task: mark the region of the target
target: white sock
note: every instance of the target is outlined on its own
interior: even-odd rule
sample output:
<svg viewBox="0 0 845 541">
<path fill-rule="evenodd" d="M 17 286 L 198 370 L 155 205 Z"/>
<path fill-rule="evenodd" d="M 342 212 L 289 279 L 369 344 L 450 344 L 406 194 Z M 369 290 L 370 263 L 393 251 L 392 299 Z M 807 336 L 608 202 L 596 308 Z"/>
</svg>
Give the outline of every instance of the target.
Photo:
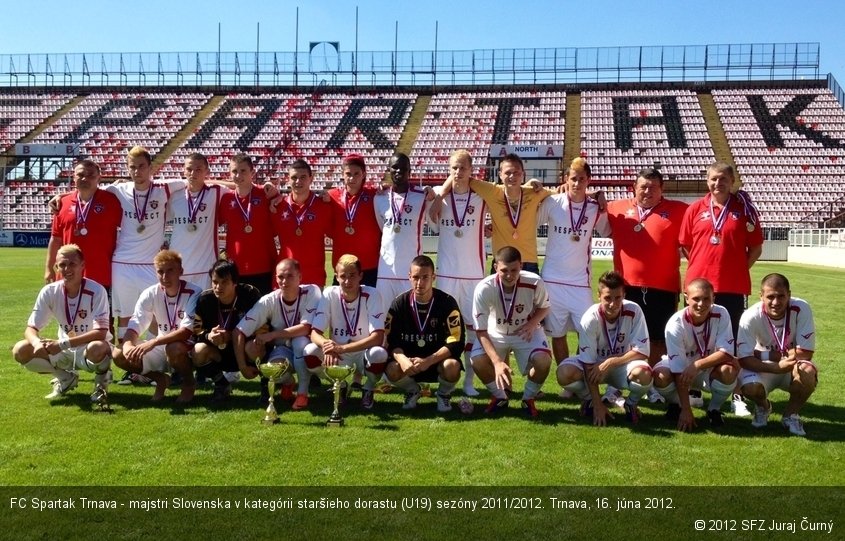
<svg viewBox="0 0 845 541">
<path fill-rule="evenodd" d="M 529 379 L 527 379 L 524 386 L 524 391 L 522 399 L 527 400 L 534 399 L 537 395 L 541 388 L 541 384 L 535 382 Z"/>
<path fill-rule="evenodd" d="M 447 381 L 442 378 L 438 378 L 439 385 L 437 393 L 443 396 L 450 396 L 455 389 L 456 383 Z"/>
<path fill-rule="evenodd" d="M 507 395 L 504 390 L 497 387 L 495 381 L 485 384 L 485 386 L 491 393 L 495 398 L 500 399 L 508 399 Z"/>
<path fill-rule="evenodd" d="M 393 386 L 402 390 L 406 393 L 415 393 L 420 392 L 421 388 L 417 382 L 410 377 L 406 376 L 401 378 L 396 381 L 391 383 Z"/>
<path fill-rule="evenodd" d="M 711 391 L 711 400 L 708 407 L 708 410 L 720 410 L 722 405 L 730 398 L 736 383 L 726 384 L 714 379 L 709 384 Z"/>
<path fill-rule="evenodd" d="M 582 400 L 587 400 L 590 398 L 590 394 L 585 383 L 583 379 L 578 380 L 563 386 L 564 389 L 568 390 Z"/>
</svg>

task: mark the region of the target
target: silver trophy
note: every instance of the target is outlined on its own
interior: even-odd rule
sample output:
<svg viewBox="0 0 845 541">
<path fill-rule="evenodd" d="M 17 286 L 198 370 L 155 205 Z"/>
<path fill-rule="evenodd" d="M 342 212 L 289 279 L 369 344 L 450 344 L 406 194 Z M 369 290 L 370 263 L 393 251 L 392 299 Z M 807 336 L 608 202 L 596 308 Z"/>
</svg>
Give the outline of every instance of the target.
<svg viewBox="0 0 845 541">
<path fill-rule="evenodd" d="M 272 362 L 257 365 L 260 374 L 268 379 L 269 402 L 262 422 L 267 425 L 279 424 L 280 420 L 274 405 L 274 399 L 276 384 L 281 378 L 290 368 L 290 362 L 285 359 L 277 359 Z"/>
<path fill-rule="evenodd" d="M 340 394 L 342 386 L 342 382 L 356 370 L 355 365 L 337 365 L 325 367 L 325 375 L 333 382 L 334 410 L 326 422 L 326 426 L 331 427 L 340 427 L 344 425 L 344 420 L 341 415 L 339 409 Z"/>
</svg>

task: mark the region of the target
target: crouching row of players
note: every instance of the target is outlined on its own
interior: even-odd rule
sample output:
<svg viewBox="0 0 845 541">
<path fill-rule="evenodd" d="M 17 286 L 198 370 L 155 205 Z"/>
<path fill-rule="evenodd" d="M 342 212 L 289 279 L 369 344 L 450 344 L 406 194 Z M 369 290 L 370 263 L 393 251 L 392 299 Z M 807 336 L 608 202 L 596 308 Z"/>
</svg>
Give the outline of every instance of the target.
<svg viewBox="0 0 845 541">
<path fill-rule="evenodd" d="M 433 287 L 435 276 L 433 261 L 424 255 L 413 259 L 409 274 L 411 288 L 394 299 L 386 315 L 377 289 L 361 285 L 362 271 L 355 256 L 341 256 L 335 270 L 339 285 L 326 288 L 300 284 L 300 270 L 297 261 L 286 258 L 275 268 L 279 290 L 262 297 L 252 286 L 238 283 L 237 267 L 229 261 L 218 261 L 210 271 L 212 288 L 204 292 L 180 279 L 182 265 L 177 253 L 162 250 L 153 261 L 160 282 L 142 293 L 122 344 L 113 354 L 115 364 L 126 370 L 147 375 L 157 383 L 153 400 L 164 398 L 172 370 L 182 375 L 183 383 L 177 402 L 190 403 L 196 389 L 194 370 L 214 381 L 213 401 L 226 401 L 232 390 L 225 373 L 238 371 L 249 380 L 259 376 L 255 362 L 291 359 L 299 387 L 289 374 L 282 383 L 282 398 L 293 399 L 293 409 L 307 409 L 309 375 L 322 376 L 326 366 L 352 363 L 364 378 L 361 403 L 366 410 L 374 406 L 374 388 L 382 377 L 405 392 L 404 409 L 414 409 L 421 395 L 421 382 L 437 382 L 437 411 L 451 411 L 451 394 L 461 375 L 465 337 L 462 315 L 454 298 Z M 598 300 L 581 318 L 578 354 L 561 362 L 555 376 L 562 387 L 582 399 L 582 412 L 601 427 L 614 418 L 600 398 L 601 383 L 628 390 L 624 405 L 625 419 L 636 424 L 641 416 L 637 404 L 652 385 L 668 401 L 667 414 L 683 432 L 697 426 L 688 397 L 691 389 L 707 390 L 712 395 L 706 414 L 711 426 L 722 426 L 721 408 L 739 382 L 745 396 L 757 404 L 752 426 L 765 427 L 772 409 L 768 394 L 778 388 L 790 394 L 782 422 L 792 434 L 805 435 L 798 412 L 816 387 L 817 370 L 812 361 L 816 334 L 811 309 L 805 301 L 791 297 L 789 282 L 781 274 L 770 274 L 762 280 L 761 301 L 744 312 L 735 343 L 727 310 L 714 303 L 713 286 L 705 279 L 692 280 L 685 291 L 686 307 L 672 316 L 665 329 L 667 355 L 653 368 L 648 365 L 649 339 L 642 311 L 635 303 L 625 300 L 623 277 L 612 270 L 599 277 Z M 473 321 L 477 338 L 470 356 L 476 375 L 491 393 L 488 415 L 507 409 L 513 376 L 508 360 L 511 352 L 525 380 L 521 409 L 530 417 L 538 417 L 535 400 L 551 369 L 551 356 L 541 324 L 551 307 L 541 277 L 522 269 L 520 253 L 507 246 L 495 254 L 496 273 L 480 281 L 473 291 Z M 15 358 L 29 370 L 53 375 L 51 399 L 77 386 L 77 369 L 95 372 L 95 401 L 105 393 L 110 377 L 107 295 L 100 285 L 82 278 L 83 255 L 71 244 L 59 250 L 56 266 L 64 279 L 42 288 L 22 340 L 14 348 Z M 38 332 L 53 316 L 59 322 L 59 341 L 42 339 Z M 153 320 L 159 325 L 156 337 L 140 340 Z"/>
</svg>

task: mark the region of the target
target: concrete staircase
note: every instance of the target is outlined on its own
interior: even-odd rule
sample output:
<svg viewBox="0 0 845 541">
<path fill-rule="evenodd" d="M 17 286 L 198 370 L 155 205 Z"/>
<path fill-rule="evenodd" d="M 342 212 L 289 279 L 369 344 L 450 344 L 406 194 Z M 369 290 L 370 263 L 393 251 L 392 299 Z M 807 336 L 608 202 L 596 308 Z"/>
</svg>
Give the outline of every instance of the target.
<svg viewBox="0 0 845 541">
<path fill-rule="evenodd" d="M 580 156 L 581 148 L 581 96 L 579 92 L 567 92 L 566 99 L 566 110 L 565 129 L 564 152 L 562 168 L 567 168 L 576 157 Z"/>
<path fill-rule="evenodd" d="M 737 181 L 736 186 L 741 186 L 741 179 L 737 170 L 736 172 L 736 165 L 721 122 L 712 94 L 708 92 L 700 92 L 697 96 L 711 143 L 713 147 L 714 153 L 717 161 L 725 162 L 733 166 L 737 176 Z M 710 164 L 702 164 L 703 168 Z"/>
<path fill-rule="evenodd" d="M 423 121 L 432 98 L 432 95 L 419 95 L 413 107 L 405 127 L 396 147 L 396 151 L 410 156 L 414 143 L 418 136 Z"/>
</svg>

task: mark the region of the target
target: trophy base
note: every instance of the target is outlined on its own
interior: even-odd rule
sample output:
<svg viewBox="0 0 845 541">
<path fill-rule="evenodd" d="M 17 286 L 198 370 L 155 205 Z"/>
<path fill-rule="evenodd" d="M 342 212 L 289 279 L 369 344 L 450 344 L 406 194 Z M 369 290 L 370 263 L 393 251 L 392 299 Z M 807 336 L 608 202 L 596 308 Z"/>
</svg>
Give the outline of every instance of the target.
<svg viewBox="0 0 845 541">
<path fill-rule="evenodd" d="M 326 427 L 339 428 L 344 427 L 345 421 L 343 418 L 339 417 L 335 418 L 336 417 L 330 417 L 326 422 Z"/>
<path fill-rule="evenodd" d="M 262 420 L 262 424 L 269 426 L 273 425 L 278 424 L 280 423 L 280 419 L 279 417 L 271 418 L 266 417 Z"/>
</svg>

